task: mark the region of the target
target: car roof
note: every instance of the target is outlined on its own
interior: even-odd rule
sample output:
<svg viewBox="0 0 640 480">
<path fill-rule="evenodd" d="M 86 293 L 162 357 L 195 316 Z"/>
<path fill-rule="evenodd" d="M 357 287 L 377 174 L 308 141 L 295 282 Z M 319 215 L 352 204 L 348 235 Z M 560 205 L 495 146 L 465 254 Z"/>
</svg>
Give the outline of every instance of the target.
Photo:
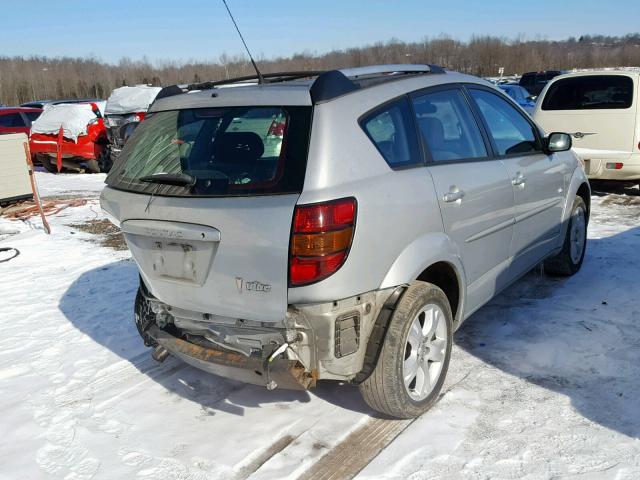
<svg viewBox="0 0 640 480">
<path fill-rule="evenodd" d="M 37 104 L 43 104 L 41 105 L 52 104 L 75 103 L 87 103 L 99 101 L 104 101 L 97 98 L 83 98 L 81 99 L 61 99 L 53 100 L 49 99 L 45 100 L 36 100 L 28 102 L 21 104 L 21 106 L 25 106 Z"/>
<path fill-rule="evenodd" d="M 477 83 L 490 86 L 491 84 L 479 78 L 448 71 L 434 65 L 400 65 L 394 64 L 352 68 L 322 72 L 298 72 L 267 74 L 277 80 L 259 84 L 255 76 L 220 82 L 209 82 L 186 86 L 169 86 L 159 93 L 148 112 L 190 108 L 248 106 L 272 106 L 277 105 L 298 106 L 307 106 L 332 100 L 353 93 L 373 89 L 378 94 L 383 91 L 387 85 L 395 85 L 388 90 L 397 95 L 433 85 L 445 83 Z M 401 83 L 408 88 L 398 88 Z"/>
<path fill-rule="evenodd" d="M 640 77 L 640 68 L 629 67 L 631 68 L 610 68 L 581 70 L 579 71 L 567 73 L 556 77 L 551 82 L 556 82 L 563 79 L 583 76 L 606 75 L 620 75 L 625 76 Z"/>
<path fill-rule="evenodd" d="M 42 109 L 38 108 L 30 107 L 0 107 L 0 114 L 4 113 L 27 112 L 42 112 Z"/>
</svg>

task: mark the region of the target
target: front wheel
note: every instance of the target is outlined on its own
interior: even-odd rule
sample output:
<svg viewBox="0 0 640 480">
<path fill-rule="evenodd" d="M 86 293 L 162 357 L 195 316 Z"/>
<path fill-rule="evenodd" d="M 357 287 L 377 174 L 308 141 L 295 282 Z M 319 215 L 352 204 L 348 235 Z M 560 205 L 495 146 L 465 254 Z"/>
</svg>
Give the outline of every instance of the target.
<svg viewBox="0 0 640 480">
<path fill-rule="evenodd" d="M 452 349 L 453 319 L 448 299 L 442 290 L 435 285 L 417 281 L 412 283 L 402 297 L 391 319 L 381 352 L 376 366 L 373 372 L 360 386 L 360 391 L 368 405 L 379 412 L 398 418 L 413 418 L 428 410 L 438 399 L 448 368 Z"/>
<path fill-rule="evenodd" d="M 562 276 L 571 276 L 579 271 L 583 262 L 586 249 L 588 216 L 587 209 L 584 200 L 577 195 L 574 200 L 562 250 L 555 256 L 549 259 L 544 262 L 544 267 L 546 271 L 553 275 Z"/>
</svg>

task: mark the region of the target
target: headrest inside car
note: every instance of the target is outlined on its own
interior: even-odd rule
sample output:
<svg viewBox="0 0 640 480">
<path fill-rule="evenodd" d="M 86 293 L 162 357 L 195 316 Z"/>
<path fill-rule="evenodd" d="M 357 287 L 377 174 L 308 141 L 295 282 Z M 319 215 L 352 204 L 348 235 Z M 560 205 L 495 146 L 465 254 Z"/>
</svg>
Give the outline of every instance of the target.
<svg viewBox="0 0 640 480">
<path fill-rule="evenodd" d="M 216 139 L 214 146 L 214 157 L 219 161 L 228 162 L 251 163 L 262 157 L 264 150 L 264 146 L 260 136 L 253 132 L 226 132 Z"/>
</svg>

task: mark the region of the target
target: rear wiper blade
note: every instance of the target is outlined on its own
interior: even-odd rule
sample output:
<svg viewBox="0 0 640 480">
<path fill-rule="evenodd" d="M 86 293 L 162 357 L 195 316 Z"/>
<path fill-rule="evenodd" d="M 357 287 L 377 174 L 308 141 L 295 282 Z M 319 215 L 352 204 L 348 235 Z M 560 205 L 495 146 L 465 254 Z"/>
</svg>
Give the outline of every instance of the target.
<svg viewBox="0 0 640 480">
<path fill-rule="evenodd" d="M 154 183 L 190 187 L 194 186 L 196 182 L 196 177 L 185 173 L 165 173 L 161 172 L 141 177 L 139 180 L 146 183 Z"/>
</svg>

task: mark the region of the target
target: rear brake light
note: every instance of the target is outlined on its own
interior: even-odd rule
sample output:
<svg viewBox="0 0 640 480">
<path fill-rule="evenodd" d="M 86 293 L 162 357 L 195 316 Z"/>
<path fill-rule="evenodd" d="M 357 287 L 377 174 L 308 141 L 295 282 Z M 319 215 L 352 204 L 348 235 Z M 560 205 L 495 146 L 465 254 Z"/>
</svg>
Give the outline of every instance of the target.
<svg viewBox="0 0 640 480">
<path fill-rule="evenodd" d="M 615 163 L 606 163 L 606 169 L 608 169 L 619 170 L 623 168 L 623 163 L 617 162 Z"/>
<path fill-rule="evenodd" d="M 289 286 L 299 286 L 317 282 L 336 272 L 343 264 L 346 259 L 354 234 L 357 204 L 355 198 L 349 198 L 317 204 L 297 206 L 294 213 L 291 246 L 289 277 Z"/>
</svg>

